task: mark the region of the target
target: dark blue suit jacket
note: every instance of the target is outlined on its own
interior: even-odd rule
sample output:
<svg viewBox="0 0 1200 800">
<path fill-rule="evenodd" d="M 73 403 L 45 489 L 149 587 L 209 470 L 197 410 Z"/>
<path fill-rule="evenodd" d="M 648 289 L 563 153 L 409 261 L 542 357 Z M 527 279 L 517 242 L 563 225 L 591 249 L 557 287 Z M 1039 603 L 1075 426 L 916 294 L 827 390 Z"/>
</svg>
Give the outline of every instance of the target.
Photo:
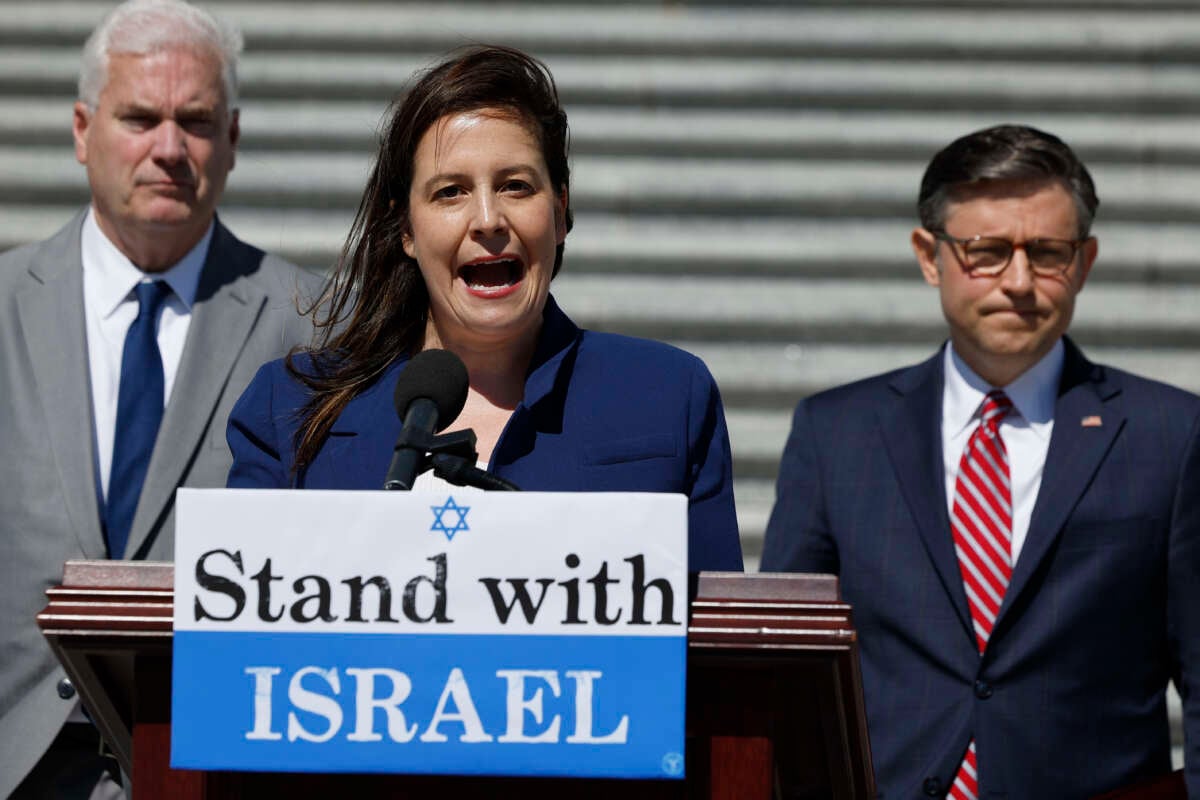
<svg viewBox="0 0 1200 800">
<path fill-rule="evenodd" d="M 859 630 L 869 730 L 881 797 L 912 798 L 946 791 L 971 737 L 977 739 L 980 797 L 1020 800 L 1085 798 L 1170 769 L 1164 689 L 1174 676 L 1184 697 L 1188 784 L 1192 797 L 1200 797 L 1200 542 L 1200 397 L 1090 362 L 1068 341 L 1052 436 L 1032 520 L 984 657 L 977 650 L 949 526 L 940 435 L 943 378 L 941 353 L 925 363 L 819 394 L 800 402 L 782 462 L 776 506 L 770 519 L 762 562 L 763 570 L 837 573 Z"/>
<path fill-rule="evenodd" d="M 526 381 L 524 400 L 515 410 L 494 451 L 488 470 L 530 491 L 635 491 L 681 493 L 689 497 L 689 570 L 742 570 L 742 563 L 733 498 L 730 448 L 720 395 L 708 370 L 698 358 L 663 343 L 580 330 L 548 299 L 540 341 Z M 263 366 L 231 413 L 227 436 L 234 458 L 228 482 L 229 487 L 381 489 L 401 425 L 393 404 L 394 385 L 407 360 L 402 357 L 374 384 L 349 403 L 313 462 L 297 474 L 292 473 L 297 414 L 307 395 L 278 360 Z"/>
</svg>

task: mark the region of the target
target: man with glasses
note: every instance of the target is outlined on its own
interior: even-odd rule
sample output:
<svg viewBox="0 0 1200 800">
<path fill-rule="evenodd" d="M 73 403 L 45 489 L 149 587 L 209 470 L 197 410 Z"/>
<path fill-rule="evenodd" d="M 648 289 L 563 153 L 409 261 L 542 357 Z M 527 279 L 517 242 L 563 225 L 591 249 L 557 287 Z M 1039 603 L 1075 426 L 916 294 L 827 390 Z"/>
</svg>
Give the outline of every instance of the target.
<svg viewBox="0 0 1200 800">
<path fill-rule="evenodd" d="M 799 404 L 785 452 L 762 560 L 763 570 L 837 573 L 858 626 L 870 737 L 882 797 L 1082 799 L 1170 772 L 1165 686 L 1174 678 L 1184 698 L 1188 789 L 1200 795 L 1200 397 L 1089 361 L 1065 334 L 1099 248 L 1088 232 L 1098 201 L 1089 172 L 1058 137 L 1024 126 L 999 126 L 964 136 L 935 155 L 923 178 L 912 245 L 926 282 L 938 289 L 951 340 L 927 362 L 812 396 Z"/>
</svg>

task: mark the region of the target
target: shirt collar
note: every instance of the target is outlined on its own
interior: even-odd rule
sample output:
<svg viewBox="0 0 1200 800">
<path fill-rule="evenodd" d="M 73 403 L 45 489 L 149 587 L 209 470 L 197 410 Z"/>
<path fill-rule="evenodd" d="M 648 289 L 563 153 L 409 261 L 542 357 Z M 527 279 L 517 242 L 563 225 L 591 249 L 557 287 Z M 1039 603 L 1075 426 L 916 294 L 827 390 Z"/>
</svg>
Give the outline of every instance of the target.
<svg viewBox="0 0 1200 800">
<path fill-rule="evenodd" d="M 1006 420 L 1013 424 L 1025 424 L 1038 435 L 1044 438 L 1049 436 L 1064 360 L 1064 346 L 1060 338 L 1045 356 L 1006 387 L 995 387 L 976 374 L 954 350 L 952 344 L 947 344 L 944 357 L 945 387 L 943 401 L 943 418 L 956 435 L 974 422 L 986 394 L 994 388 L 1002 388 L 1013 403 L 1014 410 Z"/>
<path fill-rule="evenodd" d="M 136 285 L 149 276 L 130 261 L 102 231 L 95 219 L 93 209 L 89 208 L 81 232 L 82 259 L 84 271 L 92 273 L 95 307 L 102 319 L 111 315 L 130 294 Z M 174 294 L 189 311 L 194 303 L 200 277 L 215 227 L 215 219 L 194 247 L 178 262 L 166 270 L 153 276 L 167 282 Z"/>
</svg>

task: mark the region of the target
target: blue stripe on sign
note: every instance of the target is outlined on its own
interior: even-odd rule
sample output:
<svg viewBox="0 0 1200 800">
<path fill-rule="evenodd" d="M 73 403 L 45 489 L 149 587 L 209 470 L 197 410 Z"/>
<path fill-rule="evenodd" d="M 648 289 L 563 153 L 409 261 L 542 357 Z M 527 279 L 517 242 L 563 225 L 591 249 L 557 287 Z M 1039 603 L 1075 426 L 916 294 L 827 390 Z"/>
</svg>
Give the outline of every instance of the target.
<svg viewBox="0 0 1200 800">
<path fill-rule="evenodd" d="M 652 778 L 683 777 L 686 638 L 682 637 L 636 637 L 266 633 L 179 631 L 174 636 L 172 763 L 173 768 L 272 771 L 370 772 Z"/>
</svg>

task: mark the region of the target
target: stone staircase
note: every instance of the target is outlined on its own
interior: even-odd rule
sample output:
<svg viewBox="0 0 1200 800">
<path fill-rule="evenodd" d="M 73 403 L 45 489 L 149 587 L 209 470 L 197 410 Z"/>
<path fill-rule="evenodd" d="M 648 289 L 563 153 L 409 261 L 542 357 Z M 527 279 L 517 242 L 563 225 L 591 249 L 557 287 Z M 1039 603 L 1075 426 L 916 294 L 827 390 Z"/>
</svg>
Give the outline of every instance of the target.
<svg viewBox="0 0 1200 800">
<path fill-rule="evenodd" d="M 920 280 L 908 246 L 918 180 L 931 153 L 958 135 L 996 122 L 1019 121 L 1045 127 L 1074 145 L 1094 172 L 1102 202 L 1095 227 L 1101 258 L 1080 301 L 1073 333 L 1093 357 L 1200 391 L 1200 14 L 1194 0 L 880 0 L 872 2 L 561 2 L 487 3 L 303 2 L 210 2 L 209 6 L 241 25 L 248 43 L 242 66 L 242 145 L 221 214 L 242 237 L 318 270 L 332 263 L 362 189 L 384 107 L 413 71 L 464 42 L 500 42 L 525 48 L 549 62 L 571 114 L 576 222 L 555 292 L 565 309 L 584 326 L 663 338 L 700 354 L 711 367 L 725 396 L 735 455 L 739 514 L 748 567 L 757 564 L 778 461 L 796 399 L 822 388 L 919 360 L 945 336 L 936 297 Z M 79 46 L 109 2 L 0 1 L 0 249 L 50 234 L 87 198 L 82 169 L 73 160 L 69 131 Z"/>
</svg>

